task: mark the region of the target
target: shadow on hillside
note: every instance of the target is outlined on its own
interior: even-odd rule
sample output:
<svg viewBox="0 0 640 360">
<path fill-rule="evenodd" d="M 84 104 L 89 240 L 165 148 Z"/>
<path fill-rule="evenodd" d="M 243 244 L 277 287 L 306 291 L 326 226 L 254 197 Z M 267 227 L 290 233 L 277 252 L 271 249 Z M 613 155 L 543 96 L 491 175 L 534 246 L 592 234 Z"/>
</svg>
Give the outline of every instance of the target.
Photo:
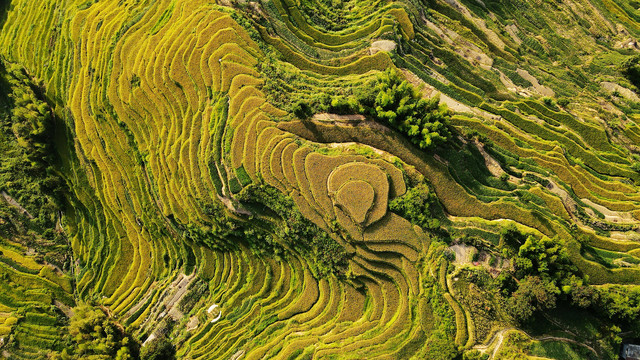
<svg viewBox="0 0 640 360">
<path fill-rule="evenodd" d="M 7 19 L 7 15 L 9 10 L 11 6 L 11 0 L 0 0 L 0 30 L 1 30 L 4 24 Z"/>
<path fill-rule="evenodd" d="M 10 85 L 7 79 L 7 74 L 6 69 L 4 63 L 0 60 L 0 106 L 3 106 L 4 108 L 8 108 L 13 106 L 13 100 L 9 97 L 10 89 Z"/>
</svg>

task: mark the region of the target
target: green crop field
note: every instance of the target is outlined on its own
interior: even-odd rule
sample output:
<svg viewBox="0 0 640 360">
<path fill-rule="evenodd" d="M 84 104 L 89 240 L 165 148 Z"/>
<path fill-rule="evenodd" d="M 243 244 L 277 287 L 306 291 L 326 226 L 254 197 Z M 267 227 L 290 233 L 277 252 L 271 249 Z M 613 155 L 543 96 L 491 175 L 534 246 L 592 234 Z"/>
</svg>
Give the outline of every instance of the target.
<svg viewBox="0 0 640 360">
<path fill-rule="evenodd" d="M 640 1 L 625 0 L 534 1 L 530 0 L 214 0 L 6 0 L 0 4 L 0 359 L 281 359 L 286 360 L 321 359 L 618 359 L 622 344 L 640 338 L 640 21 Z"/>
</svg>

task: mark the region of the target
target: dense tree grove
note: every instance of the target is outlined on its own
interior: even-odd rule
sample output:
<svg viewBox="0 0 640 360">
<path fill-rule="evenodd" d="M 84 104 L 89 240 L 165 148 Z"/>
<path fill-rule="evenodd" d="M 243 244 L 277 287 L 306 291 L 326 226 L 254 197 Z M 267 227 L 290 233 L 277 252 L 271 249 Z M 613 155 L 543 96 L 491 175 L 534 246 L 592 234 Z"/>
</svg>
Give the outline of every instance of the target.
<svg viewBox="0 0 640 360">
<path fill-rule="evenodd" d="M 171 342 L 171 341 L 164 336 L 162 336 L 156 339 L 155 339 L 141 349 L 140 356 L 140 360 L 170 360 L 175 359 L 175 346 Z"/>
<path fill-rule="evenodd" d="M 525 321 L 530 319 L 534 312 L 549 309 L 555 307 L 557 296 L 560 292 L 553 282 L 541 278 L 537 276 L 527 276 L 519 282 L 517 290 L 513 293 L 509 299 L 508 303 L 511 313 L 517 321 Z"/>
<path fill-rule="evenodd" d="M 61 177 L 54 169 L 55 156 L 56 152 L 52 145 L 52 139 L 54 119 L 51 109 L 40 94 L 40 90 L 21 67 L 0 59 L 0 236 L 15 240 L 35 249 L 44 256 L 44 260 L 63 268 L 69 265 L 69 257 L 66 240 L 60 231 L 55 231 L 56 221 L 62 208 L 62 200 L 66 187 Z"/>
<path fill-rule="evenodd" d="M 440 221 L 433 216 L 433 208 L 437 203 L 437 198 L 435 194 L 431 192 L 426 184 L 422 183 L 410 189 L 401 197 L 392 200 L 389 204 L 390 210 L 395 212 L 408 219 L 414 224 L 426 229 L 436 229 L 440 227 Z"/>
<path fill-rule="evenodd" d="M 82 359 L 99 360 L 106 359 L 126 360 L 135 359 L 132 349 L 134 341 L 127 336 L 101 309 L 86 305 L 82 305 L 74 308 L 74 314 L 70 321 L 68 328 L 67 342 L 69 346 L 66 346 L 62 353 L 53 355 L 53 359 L 62 360 L 71 360 Z"/>
<path fill-rule="evenodd" d="M 0 190 L 11 196 L 32 215 L 32 224 L 41 227 L 53 227 L 63 186 L 62 181 L 55 173 L 51 165 L 53 154 L 50 137 L 52 133 L 53 119 L 49 106 L 39 98 L 29 78 L 21 68 L 10 63 L 0 62 L 0 104 L 6 109 L 0 112 L 0 178 Z"/>
<path fill-rule="evenodd" d="M 297 117 L 304 120 L 309 118 L 316 112 L 328 112 L 340 114 L 363 114 L 396 130 L 403 134 L 415 145 L 422 149 L 431 149 L 446 142 L 451 136 L 449 122 L 452 111 L 444 104 L 440 103 L 439 95 L 426 100 L 419 90 L 400 75 L 397 70 L 391 68 L 381 73 L 374 79 L 346 90 L 344 94 L 318 94 L 308 99 L 292 100 L 290 105 L 285 104 L 284 108 L 288 109 Z"/>
<path fill-rule="evenodd" d="M 258 203 L 264 206 L 263 211 L 269 210 L 276 214 L 280 222 L 277 227 L 272 224 L 263 224 L 269 231 L 261 231 L 253 227 L 244 228 L 244 237 L 251 245 L 264 248 L 272 253 L 279 254 L 284 252 L 281 244 L 283 243 L 301 252 L 308 252 L 313 258 L 314 271 L 318 274 L 339 273 L 343 271 L 346 263 L 347 255 L 343 247 L 330 237 L 327 233 L 305 218 L 297 211 L 291 198 L 285 196 L 272 187 L 257 185 L 252 185 L 245 188 L 239 195 L 238 199 L 250 203 Z"/>
<path fill-rule="evenodd" d="M 357 99 L 366 112 L 378 121 L 386 123 L 395 128 L 408 137 L 416 145 L 422 149 L 429 149 L 445 142 L 452 136 L 447 126 L 451 112 L 444 104 L 440 104 L 440 96 L 435 96 L 430 99 L 425 99 L 420 92 L 406 80 L 402 79 L 395 69 L 390 69 L 380 74 L 374 86 L 371 94 L 356 93 Z"/>
<path fill-rule="evenodd" d="M 556 302 L 561 295 L 572 299 L 573 303 L 581 307 L 587 307 L 591 305 L 593 293 L 592 289 L 586 285 L 568 256 L 564 241 L 558 238 L 528 236 L 520 232 L 514 225 L 503 228 L 501 236 L 501 245 L 504 256 L 513 260 L 513 273 L 503 272 L 498 278 L 499 286 L 508 297 L 509 311 L 515 320 L 519 322 L 528 322 L 536 312 L 556 307 Z"/>
<path fill-rule="evenodd" d="M 640 287 L 635 286 L 610 285 L 603 288 L 599 289 L 595 306 L 598 310 L 611 319 L 628 323 L 632 323 L 636 321 L 640 318 Z"/>
<path fill-rule="evenodd" d="M 554 282 L 560 282 L 570 277 L 574 273 L 578 270 L 572 264 L 569 258 L 563 241 L 556 237 L 552 239 L 547 237 L 537 238 L 530 235 L 525 242 L 518 250 L 518 255 L 515 259 L 516 276 L 520 278 L 530 275 L 537 275 Z"/>
</svg>

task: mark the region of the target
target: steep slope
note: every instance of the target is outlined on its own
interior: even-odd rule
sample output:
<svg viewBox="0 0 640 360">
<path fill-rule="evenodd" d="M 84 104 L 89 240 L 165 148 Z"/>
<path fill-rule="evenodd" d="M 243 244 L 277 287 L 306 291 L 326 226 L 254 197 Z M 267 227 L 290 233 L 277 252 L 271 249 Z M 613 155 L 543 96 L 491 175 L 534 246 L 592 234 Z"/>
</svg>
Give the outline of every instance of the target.
<svg viewBox="0 0 640 360">
<path fill-rule="evenodd" d="M 503 359 L 545 342 L 504 334 L 513 325 L 534 335 L 526 320 L 560 304 L 580 313 L 579 306 L 611 309 L 595 316 L 598 326 L 607 327 L 622 318 L 621 328 L 628 332 L 635 317 L 615 309 L 626 300 L 607 296 L 609 285 L 626 285 L 611 293 L 635 292 L 640 279 L 637 230 L 640 217 L 638 191 L 638 99 L 633 85 L 618 69 L 637 52 L 638 18 L 636 2 L 586 1 L 551 2 L 515 1 L 304 1 L 278 0 L 258 2 L 162 1 L 10 1 L 0 36 L 0 53 L 44 83 L 45 97 L 68 134 L 54 141 L 60 155 L 55 164 L 70 188 L 62 222 L 74 255 L 75 299 L 102 305 L 147 347 L 156 339 L 171 338 L 181 359 L 452 358 L 472 348 Z M 615 355 L 616 331 L 606 328 L 601 335 L 589 334 L 579 341 L 599 342 L 592 356 L 606 358 Z M 529 287 L 546 290 L 553 301 L 530 297 Z M 461 251 L 481 252 L 470 263 Z M 589 303 L 570 307 L 584 297 Z"/>
</svg>

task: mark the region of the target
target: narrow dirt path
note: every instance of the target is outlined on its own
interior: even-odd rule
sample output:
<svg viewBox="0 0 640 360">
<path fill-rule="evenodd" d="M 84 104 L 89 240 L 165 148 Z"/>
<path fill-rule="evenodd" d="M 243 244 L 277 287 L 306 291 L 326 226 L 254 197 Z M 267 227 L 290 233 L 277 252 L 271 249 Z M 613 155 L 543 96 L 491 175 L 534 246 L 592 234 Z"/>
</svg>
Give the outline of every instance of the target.
<svg viewBox="0 0 640 360">
<path fill-rule="evenodd" d="M 572 339 L 562 337 L 550 336 L 542 336 L 533 338 L 532 339 L 539 341 L 547 341 L 551 340 L 554 341 L 558 341 L 570 343 L 587 348 L 597 356 L 598 356 L 598 354 L 596 350 L 592 347 L 586 344 L 577 341 Z"/>
<path fill-rule="evenodd" d="M 490 360 L 491 360 L 495 359 L 496 355 L 502 344 L 504 339 L 504 334 L 505 334 L 507 330 L 504 330 L 500 332 L 498 336 L 498 341 L 490 357 Z"/>
<path fill-rule="evenodd" d="M 530 339 L 538 341 L 556 341 L 568 343 L 584 347 L 593 352 L 596 357 L 600 354 L 591 346 L 573 339 L 562 337 L 546 335 L 534 337 L 523 331 L 512 327 L 509 327 L 496 332 L 486 344 L 473 346 L 473 349 L 478 350 L 484 353 L 493 346 L 493 350 L 488 360 L 494 360 L 504 340 L 504 335 L 509 331 L 516 330 L 520 331 L 529 337 Z M 493 342 L 496 342 L 494 347 Z"/>
<path fill-rule="evenodd" d="M 3 190 L 0 194 L 4 197 L 5 201 L 11 205 L 11 206 L 15 207 L 22 213 L 27 215 L 30 219 L 34 219 L 34 217 L 23 207 L 12 197 L 5 192 Z"/>
<path fill-rule="evenodd" d="M 497 342 L 489 359 L 489 360 L 493 360 L 501 346 L 504 339 L 504 334 L 509 331 L 516 330 L 516 329 L 511 327 L 500 330 L 494 334 L 487 344 L 483 345 L 477 345 L 472 348 L 482 352 L 486 352 L 490 348 L 491 348 L 493 343 L 497 340 Z"/>
<path fill-rule="evenodd" d="M 496 160 L 490 155 L 486 152 L 483 145 L 480 141 L 476 139 L 473 143 L 484 158 L 485 164 L 490 173 L 494 176 L 499 178 L 505 172 L 500 165 L 497 160 Z M 509 178 L 515 181 L 515 179 L 513 176 L 509 176 Z"/>
</svg>

